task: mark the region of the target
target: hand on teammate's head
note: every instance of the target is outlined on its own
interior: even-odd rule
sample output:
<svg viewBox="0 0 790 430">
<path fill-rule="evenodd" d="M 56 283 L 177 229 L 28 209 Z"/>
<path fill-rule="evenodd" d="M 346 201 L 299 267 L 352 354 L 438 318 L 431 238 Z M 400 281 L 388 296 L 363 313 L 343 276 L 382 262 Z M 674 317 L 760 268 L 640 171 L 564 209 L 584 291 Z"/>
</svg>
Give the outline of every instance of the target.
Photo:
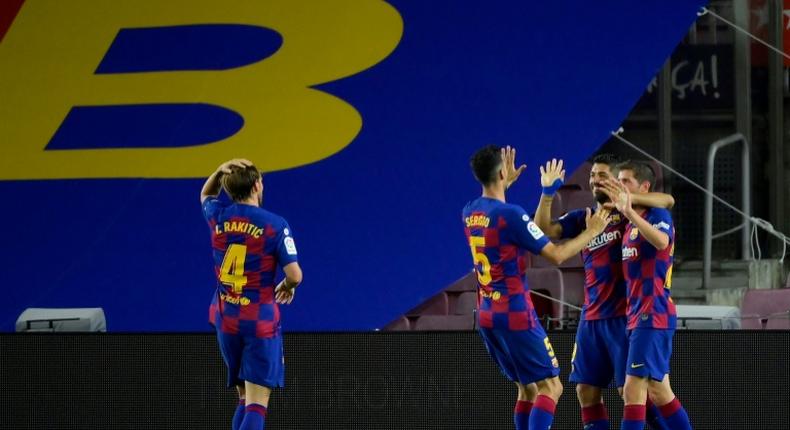
<svg viewBox="0 0 790 430">
<path fill-rule="evenodd" d="M 228 174 L 232 173 L 231 167 L 236 167 L 243 168 L 248 167 L 254 164 L 249 160 L 241 158 L 232 159 L 221 164 L 218 169 L 221 173 Z"/>
</svg>

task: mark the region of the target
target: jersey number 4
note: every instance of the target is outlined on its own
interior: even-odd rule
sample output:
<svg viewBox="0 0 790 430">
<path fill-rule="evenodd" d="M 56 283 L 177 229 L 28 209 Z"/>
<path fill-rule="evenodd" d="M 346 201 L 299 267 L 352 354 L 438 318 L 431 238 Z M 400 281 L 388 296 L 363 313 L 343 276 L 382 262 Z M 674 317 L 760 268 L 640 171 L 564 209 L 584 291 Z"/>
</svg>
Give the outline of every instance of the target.
<svg viewBox="0 0 790 430">
<path fill-rule="evenodd" d="M 485 247 L 485 241 L 484 237 L 474 236 L 469 236 L 469 244 L 471 249 L 479 283 L 482 285 L 488 285 L 492 280 L 490 272 L 491 264 L 487 256 L 484 253 L 476 251 L 478 247 Z"/>
<path fill-rule="evenodd" d="M 247 249 L 246 245 L 235 244 L 231 244 L 226 251 L 222 263 L 220 270 L 220 282 L 232 288 L 233 293 L 240 294 L 247 282 L 247 278 L 244 274 L 244 269 Z"/>
</svg>

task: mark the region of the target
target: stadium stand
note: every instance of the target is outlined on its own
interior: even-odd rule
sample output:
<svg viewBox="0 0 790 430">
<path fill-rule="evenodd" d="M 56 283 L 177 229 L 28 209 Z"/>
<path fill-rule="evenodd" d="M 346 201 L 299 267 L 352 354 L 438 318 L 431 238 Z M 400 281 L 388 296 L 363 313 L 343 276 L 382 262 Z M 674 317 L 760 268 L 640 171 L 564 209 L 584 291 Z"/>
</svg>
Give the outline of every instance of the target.
<svg viewBox="0 0 790 430">
<path fill-rule="evenodd" d="M 790 328 L 790 289 L 782 288 L 783 289 L 763 290 L 748 290 L 744 296 L 741 308 L 741 327 L 745 329 L 783 329 Z"/>
</svg>

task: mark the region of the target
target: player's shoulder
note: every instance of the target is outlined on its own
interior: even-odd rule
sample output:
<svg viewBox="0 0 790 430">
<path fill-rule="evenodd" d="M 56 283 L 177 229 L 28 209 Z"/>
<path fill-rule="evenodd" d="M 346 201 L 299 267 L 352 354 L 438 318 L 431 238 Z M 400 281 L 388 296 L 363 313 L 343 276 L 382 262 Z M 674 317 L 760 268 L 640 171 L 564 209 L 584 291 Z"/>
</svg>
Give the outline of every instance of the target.
<svg viewBox="0 0 790 430">
<path fill-rule="evenodd" d="M 648 208 L 648 217 L 667 219 L 671 220 L 671 213 L 668 209 L 664 208 L 652 207 L 653 208 Z"/>
<path fill-rule="evenodd" d="M 215 216 L 222 211 L 229 205 L 228 202 L 221 199 L 217 197 L 207 197 L 201 202 L 202 209 L 205 215 L 211 217 Z"/>
<path fill-rule="evenodd" d="M 497 207 L 495 211 L 495 214 L 502 216 L 506 219 L 519 219 L 526 222 L 531 220 L 530 216 L 527 213 L 524 208 L 519 205 L 510 203 L 503 203 Z"/>
<path fill-rule="evenodd" d="M 257 208 L 258 212 L 257 214 L 264 223 L 271 225 L 275 229 L 279 230 L 287 227 L 288 223 L 286 219 L 282 216 L 266 209 L 262 208 Z"/>
<path fill-rule="evenodd" d="M 217 196 L 208 196 L 203 199 L 201 203 L 204 207 L 208 206 L 212 206 L 223 207 L 228 205 L 229 203 L 225 201 Z"/>
<path fill-rule="evenodd" d="M 597 209 L 593 207 L 591 208 L 584 207 L 586 208 L 579 208 L 571 210 L 563 214 L 559 219 L 564 219 L 585 218 L 587 209 L 590 209 L 592 214 Z"/>
</svg>

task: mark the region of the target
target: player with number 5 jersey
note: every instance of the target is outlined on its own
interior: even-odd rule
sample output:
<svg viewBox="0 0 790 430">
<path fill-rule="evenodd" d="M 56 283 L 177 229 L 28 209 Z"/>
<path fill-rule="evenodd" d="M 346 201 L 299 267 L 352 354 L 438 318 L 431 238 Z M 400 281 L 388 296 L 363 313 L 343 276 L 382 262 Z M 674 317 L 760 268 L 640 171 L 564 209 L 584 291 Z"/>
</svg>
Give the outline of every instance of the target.
<svg viewBox="0 0 790 430">
<path fill-rule="evenodd" d="M 475 177 L 482 186 L 482 196 L 468 203 L 463 210 L 462 219 L 478 282 L 478 319 L 481 335 L 489 353 L 506 377 L 517 384 L 519 393 L 514 413 L 514 420 L 517 430 L 536 429 L 546 430 L 551 426 L 557 401 L 563 389 L 558 377 L 559 365 L 546 333 L 540 325 L 525 280 L 525 251 L 540 254 L 556 265 L 579 252 L 589 241 L 602 232 L 608 223 L 608 211 L 602 210 L 593 215 L 588 212 L 586 219 L 587 229 L 578 236 L 560 245 L 552 244 L 521 207 L 505 202 L 505 190 L 514 183 L 526 166 L 515 168 L 515 150 L 489 145 L 476 152 L 471 159 L 471 166 Z"/>
<path fill-rule="evenodd" d="M 216 280 L 216 291 L 209 313 L 209 321 L 215 325 L 220 349 L 228 371 L 227 386 L 237 388 L 240 400 L 233 419 L 233 429 L 263 429 L 271 389 L 284 386 L 284 360 L 278 303 L 289 304 L 293 299 L 296 286 L 301 282 L 302 274 L 297 261 L 297 251 L 290 227 L 282 217 L 261 208 L 263 185 L 260 173 L 248 160 L 236 159 L 222 164 L 207 180 L 201 193 L 203 214 L 210 227 Z M 282 268 L 286 277 L 278 284 L 274 283 L 278 267 Z M 218 198 L 222 187 L 232 200 L 224 201 Z"/>
</svg>

